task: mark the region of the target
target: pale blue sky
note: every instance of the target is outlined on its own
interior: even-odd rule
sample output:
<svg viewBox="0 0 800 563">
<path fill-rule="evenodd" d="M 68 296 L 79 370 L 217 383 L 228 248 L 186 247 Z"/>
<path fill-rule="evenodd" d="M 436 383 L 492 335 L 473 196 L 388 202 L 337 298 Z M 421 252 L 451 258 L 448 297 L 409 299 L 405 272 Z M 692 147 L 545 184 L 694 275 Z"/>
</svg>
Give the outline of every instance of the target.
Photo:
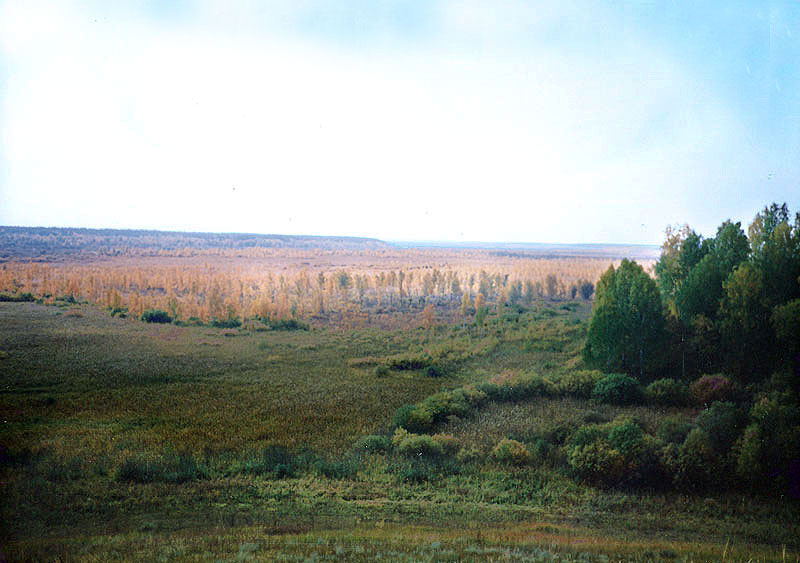
<svg viewBox="0 0 800 563">
<path fill-rule="evenodd" d="M 0 2 L 0 224 L 370 236 L 406 240 L 661 243 L 666 224 L 687 222 L 708 236 L 727 217 L 747 224 L 763 205 L 778 200 L 800 211 L 800 2 L 592 2 L 588 1 L 518 2 L 353 1 L 284 0 L 268 2 Z"/>
</svg>

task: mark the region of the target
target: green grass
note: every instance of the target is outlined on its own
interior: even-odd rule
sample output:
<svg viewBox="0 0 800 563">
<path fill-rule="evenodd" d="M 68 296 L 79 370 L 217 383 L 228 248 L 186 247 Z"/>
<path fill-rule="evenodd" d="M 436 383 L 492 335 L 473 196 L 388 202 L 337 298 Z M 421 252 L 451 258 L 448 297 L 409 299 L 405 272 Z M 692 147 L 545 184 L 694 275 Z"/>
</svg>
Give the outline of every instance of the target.
<svg viewBox="0 0 800 563">
<path fill-rule="evenodd" d="M 65 309 L 26 303 L 0 303 L 0 445 L 0 549 L 11 560 L 303 559 L 398 560 L 604 560 L 798 560 L 800 509 L 790 501 L 739 492 L 711 492 L 700 496 L 644 490 L 598 489 L 573 480 L 555 464 L 542 459 L 526 467 L 503 466 L 484 456 L 500 439 L 510 437 L 532 446 L 537 437 L 624 415 L 634 416 L 650 434 L 664 418 L 689 409 L 602 405 L 569 397 L 540 397 L 509 403 L 486 402 L 470 417 L 445 421 L 435 428 L 484 453 L 476 462 L 432 461 L 424 467 L 390 453 L 359 451 L 354 445 L 366 434 L 387 434 L 398 406 L 417 403 L 435 393 L 504 374 L 555 374 L 582 367 L 579 355 L 588 311 L 584 305 L 565 309 L 542 306 L 504 321 L 489 319 L 481 340 L 460 327 L 438 327 L 430 337 L 426 331 L 248 331 L 189 326 L 155 325 L 111 316 L 84 304 Z M 442 377 L 426 377 L 423 370 L 375 370 L 395 358 L 424 356 L 449 366 Z M 425 479 L 408 478 L 425 471 Z"/>
</svg>

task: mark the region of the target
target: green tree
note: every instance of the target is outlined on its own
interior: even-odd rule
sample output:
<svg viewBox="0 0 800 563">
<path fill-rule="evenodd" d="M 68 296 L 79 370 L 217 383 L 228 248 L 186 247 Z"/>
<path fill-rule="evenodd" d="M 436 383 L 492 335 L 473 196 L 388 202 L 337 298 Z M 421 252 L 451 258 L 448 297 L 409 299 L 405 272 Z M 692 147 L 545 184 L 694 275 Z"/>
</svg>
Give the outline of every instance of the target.
<svg viewBox="0 0 800 563">
<path fill-rule="evenodd" d="M 800 297 L 800 284 L 797 279 L 800 275 L 800 213 L 795 216 L 794 226 L 789 223 L 789 212 L 785 203 L 780 206 L 774 202 L 757 214 L 748 230 L 750 238 L 751 252 L 751 261 L 763 272 L 764 298 L 770 306 L 782 304 L 792 299 Z"/>
<path fill-rule="evenodd" d="M 754 263 L 746 262 L 734 271 L 724 285 L 725 291 L 720 313 L 720 327 L 725 365 L 730 372 L 743 380 L 749 381 L 770 371 L 771 363 L 770 352 L 773 348 L 772 330 L 769 321 L 769 308 L 764 298 L 764 277 L 762 272 Z"/>
<path fill-rule="evenodd" d="M 661 297 L 655 282 L 637 263 L 625 259 L 616 271 L 612 265 L 599 280 L 596 289 L 596 299 L 583 356 L 588 363 L 606 371 L 622 371 L 643 377 L 645 370 L 655 366 L 665 335 L 665 321 L 662 310 Z"/>
<path fill-rule="evenodd" d="M 784 365 L 796 378 L 795 384 L 800 384 L 800 299 L 795 299 L 783 305 L 774 308 L 771 317 L 772 326 L 775 330 L 778 347 L 778 361 Z"/>
</svg>

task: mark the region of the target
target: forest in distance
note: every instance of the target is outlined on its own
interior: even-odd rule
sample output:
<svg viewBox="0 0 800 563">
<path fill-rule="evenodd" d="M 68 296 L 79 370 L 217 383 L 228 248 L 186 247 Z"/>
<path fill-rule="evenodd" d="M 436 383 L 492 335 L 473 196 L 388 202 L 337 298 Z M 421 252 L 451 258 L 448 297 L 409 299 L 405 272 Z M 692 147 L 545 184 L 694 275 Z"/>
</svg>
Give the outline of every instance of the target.
<svg viewBox="0 0 800 563">
<path fill-rule="evenodd" d="M 688 225 L 668 227 L 662 247 L 567 246 L 482 248 L 406 247 L 369 239 L 318 239 L 142 232 L 138 245 L 125 241 L 121 231 L 0 229 L 6 247 L 0 270 L 0 453 L 0 550 L 11 560 L 125 560 L 129 559 L 523 561 L 693 560 L 800 561 L 800 214 L 776 202 L 758 211 L 748 226 L 725 219 L 712 236 L 701 236 Z"/>
</svg>

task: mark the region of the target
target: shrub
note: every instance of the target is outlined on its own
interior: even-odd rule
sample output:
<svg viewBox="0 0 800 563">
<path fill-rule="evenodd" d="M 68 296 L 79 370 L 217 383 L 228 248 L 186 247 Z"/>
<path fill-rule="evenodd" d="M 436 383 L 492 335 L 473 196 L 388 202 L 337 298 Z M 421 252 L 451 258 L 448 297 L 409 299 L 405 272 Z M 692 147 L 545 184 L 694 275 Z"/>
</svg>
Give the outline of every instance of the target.
<svg viewBox="0 0 800 563">
<path fill-rule="evenodd" d="M 582 370 L 570 372 L 561 377 L 556 384 L 556 389 L 558 393 L 562 395 L 583 398 L 590 398 L 595 385 L 603 378 L 603 374 L 597 370 Z"/>
<path fill-rule="evenodd" d="M 486 395 L 489 399 L 499 401 L 502 393 L 502 387 L 496 383 L 484 382 L 475 385 L 475 388 Z"/>
<path fill-rule="evenodd" d="M 234 317 L 232 316 L 224 319 L 220 319 L 214 318 L 210 321 L 212 326 L 218 328 L 236 328 L 241 327 L 242 323 L 239 317 Z"/>
<path fill-rule="evenodd" d="M 386 453 L 391 447 L 391 441 L 388 437 L 380 435 L 367 435 L 358 440 L 355 445 L 355 450 L 368 453 Z"/>
<path fill-rule="evenodd" d="M 613 448 L 604 440 L 598 440 L 589 444 L 571 448 L 567 457 L 568 465 L 579 478 L 592 483 L 604 485 L 615 485 L 623 479 L 625 472 L 625 459 L 618 450 Z"/>
<path fill-rule="evenodd" d="M 644 391 L 644 397 L 649 404 L 676 406 L 682 406 L 686 404 L 688 400 L 688 389 L 684 384 L 673 379 L 666 378 L 654 381 L 647 386 Z"/>
<path fill-rule="evenodd" d="M 36 300 L 32 293 L 27 292 L 23 293 L 19 293 L 11 294 L 3 291 L 0 295 L 0 302 L 33 302 Z"/>
<path fill-rule="evenodd" d="M 439 367 L 435 365 L 429 365 L 424 369 L 424 374 L 429 377 L 440 377 L 444 375 L 444 371 Z"/>
<path fill-rule="evenodd" d="M 674 474 L 673 478 L 676 485 L 683 489 L 701 489 L 709 485 L 714 479 L 715 475 L 718 471 L 717 456 L 715 455 L 708 436 L 705 431 L 699 428 L 693 428 L 689 433 L 684 443 L 679 450 L 673 468 Z"/>
<path fill-rule="evenodd" d="M 552 444 L 543 438 L 537 438 L 533 443 L 530 450 L 532 460 L 540 463 L 546 461 L 549 457 L 553 449 Z"/>
<path fill-rule="evenodd" d="M 272 330 L 283 331 L 295 331 L 300 330 L 305 331 L 309 331 L 310 329 L 309 325 L 294 319 L 284 319 L 280 320 L 269 321 L 268 324 Z"/>
<path fill-rule="evenodd" d="M 763 397 L 753 406 L 750 412 L 751 423 L 737 442 L 734 451 L 736 458 L 736 470 L 739 477 L 751 481 L 764 476 L 770 476 L 769 480 L 764 480 L 763 484 L 770 483 L 780 489 L 790 485 L 792 461 L 800 458 L 800 407 L 793 403 L 790 397 L 774 393 L 771 397 Z"/>
<path fill-rule="evenodd" d="M 457 452 L 456 456 L 457 462 L 464 464 L 473 463 L 481 459 L 482 455 L 481 451 L 474 447 L 463 447 Z"/>
<path fill-rule="evenodd" d="M 566 441 L 567 445 L 571 447 L 579 447 L 588 445 L 602 439 L 603 440 L 607 439 L 608 435 L 608 429 L 606 425 L 591 424 L 579 427 Z"/>
<path fill-rule="evenodd" d="M 358 458 L 351 456 L 337 460 L 321 459 L 316 460 L 311 464 L 316 475 L 334 479 L 339 479 L 352 478 L 356 476 L 360 467 L 360 462 Z"/>
<path fill-rule="evenodd" d="M 550 380 L 538 375 L 533 375 L 521 379 L 517 384 L 520 395 L 519 399 L 525 399 L 542 396 L 553 396 L 557 394 L 557 387 Z"/>
<path fill-rule="evenodd" d="M 664 419 L 659 425 L 656 434 L 657 437 L 665 442 L 672 443 L 678 445 L 682 444 L 693 427 L 692 423 L 687 420 L 683 415 L 676 415 Z"/>
<path fill-rule="evenodd" d="M 762 438 L 757 424 L 752 424 L 747 427 L 737 443 L 735 448 L 736 454 L 736 473 L 739 478 L 748 481 L 755 481 L 764 476 L 764 465 L 762 459 Z"/>
<path fill-rule="evenodd" d="M 428 430 L 432 427 L 434 421 L 432 412 L 428 408 L 418 405 L 410 405 L 406 404 L 398 408 L 393 418 L 393 426 L 396 428 L 402 428 L 412 432 L 424 432 Z"/>
<path fill-rule="evenodd" d="M 616 421 L 611 426 L 608 433 L 608 441 L 611 446 L 619 451 L 625 458 L 632 458 L 641 454 L 644 446 L 644 433 L 639 425 L 635 423 L 632 419 L 625 419 L 621 421 Z"/>
<path fill-rule="evenodd" d="M 637 402 L 641 396 L 640 388 L 637 381 L 633 378 L 624 374 L 610 374 L 605 376 L 597 382 L 592 391 L 592 397 L 602 402 L 621 405 L 631 404 Z"/>
<path fill-rule="evenodd" d="M 454 436 L 447 434 L 435 434 L 431 438 L 441 446 L 444 454 L 450 456 L 455 455 L 459 451 L 460 447 L 458 440 Z"/>
<path fill-rule="evenodd" d="M 171 323 L 172 319 L 167 312 L 160 310 L 155 309 L 151 309 L 143 312 L 140 318 L 143 321 L 149 323 L 160 323 L 162 324 Z"/>
<path fill-rule="evenodd" d="M 384 377 L 389 375 L 390 371 L 388 367 L 384 365 L 380 365 L 376 367 L 374 372 L 375 376 L 380 377 Z"/>
<path fill-rule="evenodd" d="M 710 408 L 704 410 L 697 416 L 695 423 L 698 427 L 704 430 L 708 436 L 711 447 L 718 454 L 726 454 L 734 442 L 743 431 L 746 423 L 745 413 L 735 404 L 728 402 L 714 402 Z"/>
<path fill-rule="evenodd" d="M 396 357 L 389 360 L 389 368 L 398 371 L 404 371 L 424 369 L 429 366 L 431 362 L 429 357 L 401 356 L 403 357 Z"/>
<path fill-rule="evenodd" d="M 279 445 L 271 445 L 263 449 L 261 453 L 241 463 L 237 468 L 238 472 L 257 475 L 264 475 L 278 479 L 288 477 L 293 477 L 297 471 L 298 461 L 285 446 Z"/>
<path fill-rule="evenodd" d="M 408 458 L 436 458 L 443 455 L 443 447 L 429 435 L 408 433 L 400 439 L 396 445 L 396 451 L 401 455 Z"/>
<path fill-rule="evenodd" d="M 525 446 L 521 443 L 515 440 L 506 438 L 497 443 L 491 453 L 491 458 L 499 463 L 519 466 L 529 464 L 531 460 L 530 454 Z"/>
<path fill-rule="evenodd" d="M 705 407 L 716 401 L 722 402 L 735 400 L 737 395 L 736 390 L 728 378 L 720 374 L 715 375 L 703 375 L 692 383 L 689 388 L 691 397 L 696 405 Z"/>
</svg>

